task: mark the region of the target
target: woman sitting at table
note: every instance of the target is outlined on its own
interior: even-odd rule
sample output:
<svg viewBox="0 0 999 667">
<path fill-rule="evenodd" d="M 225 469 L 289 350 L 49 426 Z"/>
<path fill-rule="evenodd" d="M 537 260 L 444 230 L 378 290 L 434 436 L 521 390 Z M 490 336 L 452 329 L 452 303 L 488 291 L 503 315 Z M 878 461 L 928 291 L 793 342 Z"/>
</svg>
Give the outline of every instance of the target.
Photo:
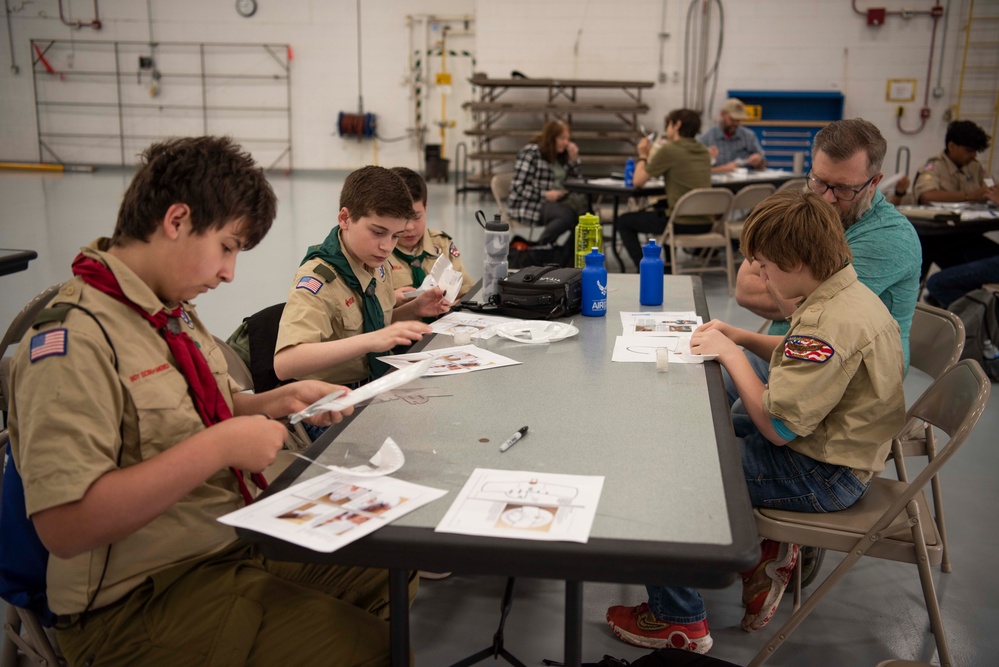
<svg viewBox="0 0 999 667">
<path fill-rule="evenodd" d="M 691 189 L 711 187 L 711 166 L 708 148 L 695 139 L 701 125 L 700 113 L 686 108 L 670 111 L 665 120 L 665 136 L 667 143 L 658 148 L 650 158 L 652 146 L 648 138 L 642 138 L 637 147 L 639 157 L 635 164 L 634 187 L 642 187 L 651 178 L 663 176 L 666 197 L 648 209 L 625 214 L 619 217 L 617 223 L 618 233 L 627 252 L 637 269 L 642 256 L 641 244 L 638 238 L 639 233 L 659 235 L 664 231 L 671 208 L 670 202 L 676 202 Z M 682 217 L 675 221 L 674 232 L 678 234 L 698 234 L 710 232 L 713 225 L 708 217 Z"/>
<path fill-rule="evenodd" d="M 578 221 L 578 216 L 586 212 L 586 197 L 580 193 L 569 193 L 562 187 L 567 177 L 580 177 L 578 147 L 570 138 L 569 126 L 561 120 L 551 120 L 546 123 L 540 133 L 531 139 L 517 154 L 507 205 L 511 216 L 523 224 L 532 225 L 544 224 L 544 230 L 539 241 L 543 243 L 555 243 L 564 232 L 574 229 Z"/>
</svg>

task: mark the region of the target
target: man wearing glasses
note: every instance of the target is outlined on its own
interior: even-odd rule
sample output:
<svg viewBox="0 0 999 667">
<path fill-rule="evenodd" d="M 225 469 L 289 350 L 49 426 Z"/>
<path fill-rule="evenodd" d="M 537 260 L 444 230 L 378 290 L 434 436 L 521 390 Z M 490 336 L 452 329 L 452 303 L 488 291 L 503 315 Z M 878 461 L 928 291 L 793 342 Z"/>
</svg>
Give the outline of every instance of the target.
<svg viewBox="0 0 999 667">
<path fill-rule="evenodd" d="M 858 118 L 832 122 L 820 131 L 813 140 L 811 169 L 807 178 L 807 187 L 833 205 L 839 213 L 853 257 L 853 265 L 860 281 L 879 297 L 899 324 L 906 372 L 909 364 L 909 335 L 920 283 L 922 254 L 918 236 L 906 217 L 887 201 L 877 187 L 883 176 L 880 170 L 888 145 L 877 126 Z M 790 327 L 788 319 L 795 309 L 795 303 L 778 296 L 761 277 L 759 266 L 747 258 L 739 268 L 736 286 L 736 299 L 741 306 L 760 316 L 773 321 L 768 331 L 770 335 L 785 335 Z M 802 581 L 804 586 L 812 581 L 821 563 L 821 550 L 807 548 L 802 550 Z M 747 358 L 764 384 L 769 381 L 769 361 L 746 351 Z M 730 404 L 738 400 L 738 393 L 730 377 L 722 370 Z M 738 414 L 745 411 L 741 405 L 734 405 L 732 410 L 738 433 Z"/>
</svg>

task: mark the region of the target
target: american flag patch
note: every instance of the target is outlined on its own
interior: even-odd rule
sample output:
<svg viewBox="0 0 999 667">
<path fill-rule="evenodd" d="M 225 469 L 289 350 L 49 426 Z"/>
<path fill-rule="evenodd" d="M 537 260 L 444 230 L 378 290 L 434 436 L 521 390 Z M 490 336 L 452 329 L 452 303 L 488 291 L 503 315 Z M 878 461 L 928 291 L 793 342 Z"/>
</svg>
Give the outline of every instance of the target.
<svg viewBox="0 0 999 667">
<path fill-rule="evenodd" d="M 34 335 L 30 342 L 30 361 L 34 362 L 49 356 L 65 356 L 67 348 L 67 330 L 64 328 L 59 328 Z"/>
<path fill-rule="evenodd" d="M 305 289 L 315 295 L 321 288 L 323 284 L 320 280 L 312 276 L 305 276 L 300 279 L 296 286 L 297 289 Z"/>
<path fill-rule="evenodd" d="M 817 363 L 823 363 L 833 356 L 835 352 L 826 342 L 816 338 L 807 336 L 790 336 L 785 340 L 784 351 L 784 356 L 788 358 L 795 359 Z"/>
</svg>

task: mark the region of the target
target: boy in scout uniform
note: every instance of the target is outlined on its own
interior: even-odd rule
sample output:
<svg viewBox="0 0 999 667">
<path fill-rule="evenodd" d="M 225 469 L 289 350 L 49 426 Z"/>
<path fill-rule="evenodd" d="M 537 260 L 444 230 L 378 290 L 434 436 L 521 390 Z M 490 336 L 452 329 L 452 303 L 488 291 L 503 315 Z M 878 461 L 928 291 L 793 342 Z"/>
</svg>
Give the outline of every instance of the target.
<svg viewBox="0 0 999 667">
<path fill-rule="evenodd" d="M 798 301 L 787 336 L 772 336 L 751 332 L 714 320 L 698 328 L 691 337 L 691 350 L 698 354 L 715 354 L 732 377 L 749 414 L 733 420 L 739 438 L 746 481 L 752 504 L 804 512 L 829 512 L 847 508 L 861 498 L 874 475 L 883 469 L 891 439 L 904 422 L 903 361 L 899 326 L 879 298 L 857 278 L 837 210 L 815 193 L 788 190 L 776 193 L 756 207 L 747 220 L 741 243 L 747 256 L 759 263 L 764 278 L 781 297 Z M 611 607 L 606 617 L 615 634 L 626 642 L 645 647 L 680 646 L 700 654 L 712 646 L 703 601 L 695 589 L 649 586 L 649 603 L 634 607 Z M 775 612 L 797 559 L 798 546 L 763 540 L 761 563 L 743 575 L 744 631 L 755 631 L 765 626 Z M 740 346 L 770 358 L 769 386 L 761 382 Z"/>
<path fill-rule="evenodd" d="M 400 294 L 420 286 L 441 255 L 447 255 L 454 270 L 462 272 L 463 280 L 457 298 L 462 297 L 470 291 L 476 281 L 465 270 L 460 253 L 449 236 L 442 231 L 430 230 L 426 228 L 426 207 L 428 198 L 427 187 L 423 177 L 413 170 L 403 167 L 395 167 L 390 170 L 402 178 L 410 192 L 417 217 L 407 226 L 389 260 L 391 267 L 392 282 L 397 294 L 397 303 L 404 304 L 407 299 Z"/>
<path fill-rule="evenodd" d="M 989 147 L 990 138 L 981 127 L 970 120 L 950 122 L 945 138 L 945 151 L 931 158 L 917 173 L 913 189 L 918 204 L 958 202 L 999 204 L 999 189 L 975 156 Z M 933 262 L 941 268 L 949 268 L 956 265 L 988 258 L 999 254 L 999 245 L 977 233 L 957 233 L 933 237 L 930 242 L 922 242 L 923 258 L 921 275 L 926 276 Z"/>
<path fill-rule="evenodd" d="M 397 346 L 419 341 L 431 329 L 418 318 L 438 316 L 450 310 L 440 288 L 430 290 L 396 308 L 388 259 L 409 222 L 416 217 L 410 192 L 399 176 L 382 167 L 367 166 L 348 175 L 341 192 L 338 222 L 321 245 L 311 246 L 294 278 L 280 322 L 274 360 L 274 371 L 279 379 L 319 379 L 353 386 L 385 373 L 387 365 L 375 358 Z"/>
<path fill-rule="evenodd" d="M 261 169 L 229 138 L 181 138 L 151 146 L 124 196 L 113 237 L 96 239 L 73 261 L 73 274 L 19 345 L 11 370 L 10 428 L 13 459 L 24 482 L 26 509 L 49 555 L 46 576 L 48 605 L 57 616 L 57 642 L 71 665 L 298 664 L 382 664 L 388 661 L 387 577 L 384 571 L 273 562 L 237 540 L 234 530 L 216 519 L 253 501 L 248 482 L 273 461 L 287 434 L 278 418 L 300 410 L 337 387 L 316 381 L 294 383 L 259 395 L 239 393 L 222 355 L 189 300 L 233 278 L 237 253 L 259 244 L 274 220 L 277 200 Z M 314 423 L 318 425 L 342 420 L 338 414 Z"/>
</svg>

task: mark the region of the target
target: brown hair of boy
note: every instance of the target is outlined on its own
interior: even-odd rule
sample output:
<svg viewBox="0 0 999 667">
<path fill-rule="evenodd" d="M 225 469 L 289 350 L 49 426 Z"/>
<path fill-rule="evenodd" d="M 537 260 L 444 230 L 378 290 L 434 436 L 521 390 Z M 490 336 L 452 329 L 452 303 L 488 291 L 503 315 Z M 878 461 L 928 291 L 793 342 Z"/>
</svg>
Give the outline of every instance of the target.
<svg viewBox="0 0 999 667">
<path fill-rule="evenodd" d="M 372 216 L 410 220 L 414 219 L 418 216 L 413 207 L 413 199 L 405 182 L 399 175 L 384 167 L 369 165 L 354 171 L 347 176 L 340 194 L 339 205 L 341 209 L 346 208 L 352 220 L 356 221 L 363 217 Z"/>
<path fill-rule="evenodd" d="M 121 246 L 132 240 L 147 241 L 172 205 L 180 203 L 189 206 L 192 228 L 198 234 L 224 227 L 232 221 L 241 220 L 240 233 L 246 250 L 258 244 L 269 230 L 276 215 L 276 197 L 261 168 L 256 165 L 252 157 L 229 137 L 202 136 L 172 139 L 149 146 L 140 156 L 140 166 L 124 194 L 112 239 L 112 245 Z"/>
<path fill-rule="evenodd" d="M 428 192 L 426 183 L 424 179 L 420 174 L 413 170 L 405 167 L 394 167 L 389 170 L 401 177 L 409 190 L 411 196 L 414 203 L 419 202 L 426 206 L 428 199 Z"/>
<path fill-rule="evenodd" d="M 741 241 L 741 249 L 747 257 L 753 258 L 758 254 L 768 259 L 783 271 L 791 271 L 800 264 L 807 266 L 816 279 L 824 281 L 841 269 L 853 258 L 846 240 L 839 214 L 833 206 L 814 193 L 789 189 L 775 193 L 756 206 L 746 220 Z"/>
</svg>

